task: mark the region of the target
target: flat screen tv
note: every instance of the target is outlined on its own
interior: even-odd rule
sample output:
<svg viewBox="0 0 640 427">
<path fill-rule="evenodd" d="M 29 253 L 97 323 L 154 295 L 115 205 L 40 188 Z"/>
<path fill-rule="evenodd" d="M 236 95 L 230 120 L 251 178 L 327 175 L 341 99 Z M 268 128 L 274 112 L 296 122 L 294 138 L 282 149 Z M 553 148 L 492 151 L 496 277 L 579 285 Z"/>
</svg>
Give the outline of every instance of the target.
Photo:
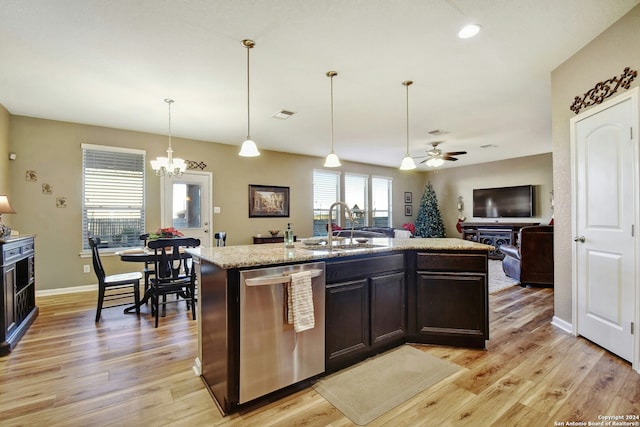
<svg viewBox="0 0 640 427">
<path fill-rule="evenodd" d="M 498 188 L 478 189 L 473 189 L 473 216 L 484 218 L 496 218 L 511 217 L 515 218 L 524 217 L 530 217 L 534 216 L 534 187 L 531 185 L 521 185 L 523 186 L 502 187 Z"/>
</svg>

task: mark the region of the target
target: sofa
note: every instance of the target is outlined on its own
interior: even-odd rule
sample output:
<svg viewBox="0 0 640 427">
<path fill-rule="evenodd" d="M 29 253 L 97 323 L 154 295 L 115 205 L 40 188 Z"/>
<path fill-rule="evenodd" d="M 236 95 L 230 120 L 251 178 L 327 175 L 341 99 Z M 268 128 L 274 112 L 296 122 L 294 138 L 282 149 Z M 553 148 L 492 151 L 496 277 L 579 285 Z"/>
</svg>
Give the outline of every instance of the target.
<svg viewBox="0 0 640 427">
<path fill-rule="evenodd" d="M 553 287 L 554 282 L 553 225 L 538 225 L 536 226 L 526 226 L 521 228 L 518 234 L 517 245 L 500 245 L 500 251 L 505 255 L 501 265 L 506 275 L 520 282 L 521 286 L 531 285 L 538 286 Z"/>
</svg>

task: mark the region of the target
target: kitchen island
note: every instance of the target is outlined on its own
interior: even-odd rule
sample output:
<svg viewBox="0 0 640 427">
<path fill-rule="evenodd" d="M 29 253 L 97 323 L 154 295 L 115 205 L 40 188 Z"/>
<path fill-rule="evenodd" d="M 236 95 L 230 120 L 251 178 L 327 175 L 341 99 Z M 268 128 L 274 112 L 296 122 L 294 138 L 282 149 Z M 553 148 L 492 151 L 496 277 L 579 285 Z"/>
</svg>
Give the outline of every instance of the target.
<svg viewBox="0 0 640 427">
<path fill-rule="evenodd" d="M 281 244 L 231 246 L 188 250 L 195 259 L 198 278 L 198 315 L 199 353 L 196 368 L 223 414 L 231 413 L 246 405 L 278 396 L 309 384 L 310 380 L 295 383 L 248 403 L 241 398 L 241 369 L 241 342 L 255 344 L 255 339 L 242 338 L 245 312 L 250 312 L 253 307 L 247 307 L 244 276 L 258 269 L 277 267 L 290 269 L 306 265 L 322 266 L 324 293 L 315 303 L 318 323 L 313 333 L 323 332 L 324 340 L 319 351 L 324 353 L 324 370 L 317 375 L 330 373 L 407 342 L 484 348 L 489 337 L 487 272 L 489 245 L 451 238 L 380 239 L 376 237 L 364 245 L 354 246 L 341 245 L 344 249 L 310 248 L 299 242 L 287 249 Z M 276 316 L 284 329 L 290 328 L 280 313 L 262 317 L 266 328 L 272 328 L 271 322 Z M 284 284 L 280 284 L 268 293 L 275 295 L 283 294 Z M 273 305 L 281 311 L 282 296 Z M 302 360 L 294 363 L 296 370 L 307 362 Z M 259 355 L 261 343 L 253 351 Z M 265 348 L 274 340 L 265 340 Z"/>
</svg>

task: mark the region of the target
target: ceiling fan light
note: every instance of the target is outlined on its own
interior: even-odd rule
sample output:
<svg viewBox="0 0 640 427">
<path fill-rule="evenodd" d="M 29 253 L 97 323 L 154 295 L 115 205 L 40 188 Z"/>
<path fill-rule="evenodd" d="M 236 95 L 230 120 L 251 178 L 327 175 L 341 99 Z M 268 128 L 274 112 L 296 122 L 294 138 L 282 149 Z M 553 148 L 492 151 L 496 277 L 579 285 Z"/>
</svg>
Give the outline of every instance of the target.
<svg viewBox="0 0 640 427">
<path fill-rule="evenodd" d="M 324 165 L 324 167 L 340 167 L 341 163 L 337 155 L 333 152 L 331 152 L 331 153 L 327 155 Z"/>
<path fill-rule="evenodd" d="M 440 158 L 432 158 L 428 160 L 427 159 L 426 165 L 432 167 L 437 167 L 442 165 L 443 163 L 444 165 L 444 160 Z"/>
<path fill-rule="evenodd" d="M 257 148 L 255 142 L 248 137 L 242 144 L 241 149 L 239 153 L 240 156 L 245 157 L 255 157 L 260 155 L 260 153 Z"/>
<path fill-rule="evenodd" d="M 417 167 L 413 158 L 409 156 L 406 156 L 402 161 L 401 163 L 400 170 L 412 170 L 417 168 L 415 167 Z"/>
<path fill-rule="evenodd" d="M 470 38 L 475 36 L 480 32 L 481 28 L 481 26 L 477 24 L 469 24 L 465 26 L 458 32 L 458 37 L 463 39 Z"/>
</svg>

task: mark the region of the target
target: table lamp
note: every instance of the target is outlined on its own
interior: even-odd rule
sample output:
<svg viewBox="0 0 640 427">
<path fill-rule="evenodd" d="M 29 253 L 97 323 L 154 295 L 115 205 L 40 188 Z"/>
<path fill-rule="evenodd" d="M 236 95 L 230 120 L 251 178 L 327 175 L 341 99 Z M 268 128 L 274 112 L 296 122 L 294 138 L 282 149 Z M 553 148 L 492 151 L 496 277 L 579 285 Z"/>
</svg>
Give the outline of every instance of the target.
<svg viewBox="0 0 640 427">
<path fill-rule="evenodd" d="M 9 237 L 11 233 L 11 229 L 7 226 L 2 223 L 1 214 L 14 214 L 15 210 L 11 206 L 8 199 L 8 195 L 0 195 L 0 238 L 5 237 Z"/>
</svg>

